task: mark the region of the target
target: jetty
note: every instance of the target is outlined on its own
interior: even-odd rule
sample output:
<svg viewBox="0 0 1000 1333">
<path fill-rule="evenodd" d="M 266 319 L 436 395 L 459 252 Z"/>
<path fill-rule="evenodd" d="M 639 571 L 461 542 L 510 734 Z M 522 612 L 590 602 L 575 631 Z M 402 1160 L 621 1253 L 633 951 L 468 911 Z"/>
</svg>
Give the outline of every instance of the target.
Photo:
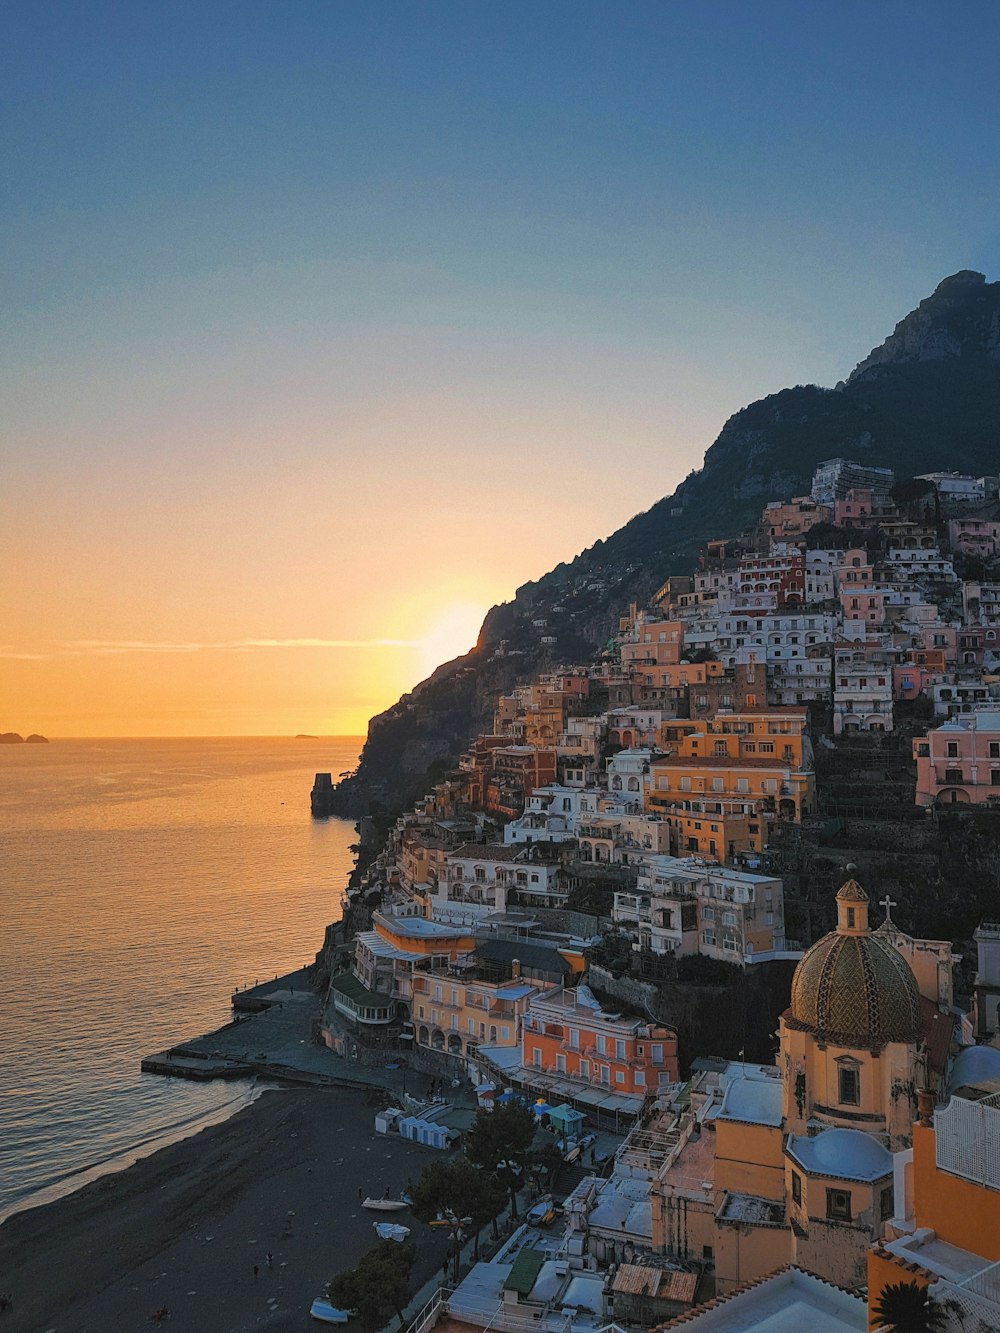
<svg viewBox="0 0 1000 1333">
<path fill-rule="evenodd" d="M 338 1056 L 317 1038 L 324 999 L 309 987 L 306 968 L 232 993 L 234 1019 L 216 1030 L 142 1058 L 141 1072 L 196 1081 L 254 1079 L 287 1085 L 336 1088 L 383 1087 L 400 1097 L 405 1089 L 405 1072 L 401 1065 L 366 1067 Z"/>
</svg>

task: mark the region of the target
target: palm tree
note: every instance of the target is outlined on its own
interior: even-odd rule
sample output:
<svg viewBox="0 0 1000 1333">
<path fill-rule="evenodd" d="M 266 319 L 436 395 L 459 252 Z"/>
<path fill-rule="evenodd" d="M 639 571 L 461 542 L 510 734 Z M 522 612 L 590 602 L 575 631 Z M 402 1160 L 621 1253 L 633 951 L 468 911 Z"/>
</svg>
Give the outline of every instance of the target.
<svg viewBox="0 0 1000 1333">
<path fill-rule="evenodd" d="M 892 1329 L 896 1333 L 934 1333 L 945 1326 L 941 1312 L 929 1299 L 927 1289 L 911 1281 L 888 1284 L 883 1288 L 872 1312 L 882 1328 Z"/>
</svg>

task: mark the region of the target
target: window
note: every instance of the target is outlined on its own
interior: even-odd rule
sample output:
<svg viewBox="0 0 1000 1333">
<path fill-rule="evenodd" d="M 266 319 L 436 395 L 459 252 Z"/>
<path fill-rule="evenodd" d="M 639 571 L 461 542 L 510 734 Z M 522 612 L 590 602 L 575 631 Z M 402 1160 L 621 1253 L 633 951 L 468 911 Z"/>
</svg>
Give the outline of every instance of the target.
<svg viewBox="0 0 1000 1333">
<path fill-rule="evenodd" d="M 989 758 L 1000 758 L 1000 743 L 996 742 L 989 742 Z"/>
<path fill-rule="evenodd" d="M 641 1070 L 637 1070 L 634 1075 L 635 1087 L 645 1087 L 645 1073 Z"/>
<path fill-rule="evenodd" d="M 589 1078 L 590 1074 L 590 1062 L 586 1059 L 581 1059 L 579 1062 L 579 1074 L 581 1078 Z"/>
<path fill-rule="evenodd" d="M 469 1035 L 474 1036 L 475 1032 L 475 1021 L 470 1017 L 467 1021 L 467 1031 Z M 421 1012 L 421 1017 L 423 1016 Z"/>
<path fill-rule="evenodd" d="M 879 1216 L 881 1221 L 886 1221 L 892 1218 L 894 1211 L 894 1194 L 892 1186 L 888 1186 L 881 1190 L 880 1195 Z"/>
<path fill-rule="evenodd" d="M 795 1204 L 801 1205 L 802 1201 L 802 1183 L 799 1175 L 794 1170 L 791 1174 L 791 1189 L 792 1199 Z"/>
<path fill-rule="evenodd" d="M 566 1058 L 564 1054 L 561 1053 L 556 1055 L 556 1071 L 560 1073 L 566 1073 Z"/>
<path fill-rule="evenodd" d="M 852 1220 L 850 1191 L 844 1190 L 827 1188 L 826 1193 L 827 1202 L 826 1215 L 828 1219 L 848 1222 Z"/>
<path fill-rule="evenodd" d="M 626 1080 L 624 1071 L 620 1070 L 615 1070 L 615 1080 L 616 1084 L 624 1084 Z"/>
<path fill-rule="evenodd" d="M 958 742 L 948 742 L 946 749 L 948 758 L 954 758 L 958 757 Z"/>
<path fill-rule="evenodd" d="M 963 771 L 959 768 L 946 768 L 945 773 L 945 781 L 949 783 L 961 783 L 963 780 Z"/>
<path fill-rule="evenodd" d="M 662 1043 L 654 1043 L 651 1047 L 651 1060 L 654 1065 L 662 1064 L 663 1060 L 663 1047 Z"/>
<path fill-rule="evenodd" d="M 542 1066 L 542 1049 L 536 1047 L 532 1049 L 532 1063 L 534 1067 L 539 1068 Z"/>
<path fill-rule="evenodd" d="M 596 1039 L 596 1048 L 599 1053 L 605 1054 L 606 1050 L 606 1039 L 604 1034 L 597 1034 Z"/>
<path fill-rule="evenodd" d="M 501 1040 L 507 1043 L 510 1039 L 510 1030 L 509 1026 L 502 1026 L 500 1030 Z"/>
</svg>

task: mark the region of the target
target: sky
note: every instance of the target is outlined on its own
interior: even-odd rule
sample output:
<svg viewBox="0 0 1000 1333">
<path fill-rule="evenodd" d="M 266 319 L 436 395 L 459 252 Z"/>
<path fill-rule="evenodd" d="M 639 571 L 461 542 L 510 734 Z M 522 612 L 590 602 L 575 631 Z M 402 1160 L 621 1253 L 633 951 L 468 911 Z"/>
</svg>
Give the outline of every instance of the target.
<svg viewBox="0 0 1000 1333">
<path fill-rule="evenodd" d="M 0 301 L 0 730 L 85 735 L 355 734 L 439 662 L 471 647 L 484 611 L 671 492 L 739 407 L 791 383 L 836 383 L 944 276 L 966 267 L 1000 278 L 996 77 L 1000 9 L 993 3 L 732 2 L 312 2 L 9 2 L 0 17 Z"/>
</svg>

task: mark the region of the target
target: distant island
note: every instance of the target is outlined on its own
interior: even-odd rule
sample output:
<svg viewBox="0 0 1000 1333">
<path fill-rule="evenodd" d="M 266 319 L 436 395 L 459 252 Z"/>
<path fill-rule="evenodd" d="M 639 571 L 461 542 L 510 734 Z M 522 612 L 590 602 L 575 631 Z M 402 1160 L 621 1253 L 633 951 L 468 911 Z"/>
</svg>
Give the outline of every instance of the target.
<svg viewBox="0 0 1000 1333">
<path fill-rule="evenodd" d="M 19 733 L 13 732 L 4 732 L 0 734 L 0 744 L 45 744 L 49 743 L 48 738 L 39 734 L 31 734 L 26 737 L 22 737 Z"/>
<path fill-rule="evenodd" d="M 304 733 L 298 733 L 293 739 L 317 739 L 320 738 L 316 735 Z"/>
</svg>

